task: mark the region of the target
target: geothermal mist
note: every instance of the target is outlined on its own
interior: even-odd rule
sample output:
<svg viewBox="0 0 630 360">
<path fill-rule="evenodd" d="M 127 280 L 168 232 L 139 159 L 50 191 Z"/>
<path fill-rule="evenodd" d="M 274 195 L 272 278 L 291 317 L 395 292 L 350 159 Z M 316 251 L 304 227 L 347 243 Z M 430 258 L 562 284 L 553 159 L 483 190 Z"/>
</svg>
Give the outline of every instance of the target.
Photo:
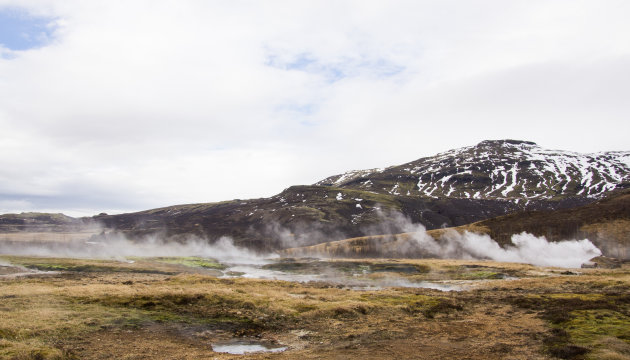
<svg viewBox="0 0 630 360">
<path fill-rule="evenodd" d="M 601 255 L 601 251 L 588 240 L 577 240 L 554 242 L 550 242 L 544 237 L 539 237 L 526 233 L 513 235 L 511 239 L 514 245 L 503 248 L 487 235 L 482 235 L 466 232 L 462 234 L 454 231 L 446 233 L 443 237 L 446 241 L 446 245 L 442 249 L 442 257 L 449 257 L 449 252 L 454 250 L 461 253 L 458 258 L 468 259 L 489 259 L 502 262 L 528 263 L 533 265 L 544 266 L 566 267 L 573 268 L 578 267 L 594 257 Z"/>
<path fill-rule="evenodd" d="M 414 224 L 400 213 L 393 213 L 388 215 L 384 225 L 389 232 L 393 228 L 409 234 L 411 239 L 408 243 L 401 243 L 400 251 L 402 255 L 420 251 L 433 257 L 449 259 L 489 259 L 502 262 L 526 263 L 539 266 L 578 267 L 592 258 L 602 254 L 600 250 L 587 239 L 550 242 L 544 237 L 537 237 L 528 233 L 514 234 L 511 239 L 514 245 L 503 248 L 488 235 L 472 233 L 466 231 L 462 233 L 454 230 L 447 231 L 437 240 L 427 233 L 426 228 L 420 224 Z"/>
<path fill-rule="evenodd" d="M 0 254 L 30 256 L 81 258 L 104 258 L 123 259 L 127 257 L 159 257 L 192 256 L 212 258 L 222 262 L 236 264 L 242 263 L 249 264 L 263 263 L 265 258 L 277 256 L 272 254 L 262 255 L 234 245 L 233 240 L 224 236 L 212 244 L 202 238 L 192 237 L 182 242 L 169 242 L 155 237 L 151 237 L 136 241 L 132 241 L 120 235 L 109 235 L 101 241 L 78 241 L 56 242 L 22 242 L 0 243 Z"/>
<path fill-rule="evenodd" d="M 447 231 L 438 239 L 433 238 L 422 224 L 415 224 L 399 212 L 380 214 L 382 220 L 378 225 L 365 229 L 366 235 L 407 233 L 408 237 L 406 241 L 396 241 L 393 248 L 385 249 L 377 249 L 377 256 L 386 257 L 432 257 L 450 259 L 490 259 L 496 261 L 526 263 L 542 266 L 579 267 L 592 258 L 601 255 L 601 251 L 588 240 L 578 240 L 550 242 L 543 237 L 538 237 L 525 233 L 512 236 L 513 245 L 502 247 L 487 235 L 478 234 L 467 232 Z M 0 242 L 0 254 L 34 256 L 83 258 L 111 258 L 124 260 L 125 257 L 195 256 L 212 258 L 225 263 L 234 264 L 264 264 L 266 259 L 279 256 L 274 254 L 259 254 L 248 249 L 235 246 L 231 238 L 223 237 L 211 244 L 205 239 L 192 236 L 183 241 L 173 241 L 157 236 L 132 241 L 119 234 L 113 233 L 85 240 L 55 241 L 16 241 Z M 276 224 L 266 230 L 285 248 L 299 246 L 305 243 L 315 244 L 330 241 L 330 234 L 326 235 L 315 225 L 307 227 L 296 233 Z M 335 238 L 343 238 L 343 234 L 334 234 Z M 318 254 L 324 257 L 328 254 Z"/>
</svg>

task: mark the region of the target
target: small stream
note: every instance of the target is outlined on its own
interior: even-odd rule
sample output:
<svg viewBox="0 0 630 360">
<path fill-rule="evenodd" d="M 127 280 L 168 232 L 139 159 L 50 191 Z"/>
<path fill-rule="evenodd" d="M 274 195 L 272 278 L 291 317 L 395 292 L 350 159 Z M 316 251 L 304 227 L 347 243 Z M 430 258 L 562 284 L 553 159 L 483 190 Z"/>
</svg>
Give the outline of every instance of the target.
<svg viewBox="0 0 630 360">
<path fill-rule="evenodd" d="M 224 271 L 223 278 L 239 278 L 277 280 L 305 283 L 310 282 L 320 282 L 330 284 L 340 288 L 361 291 L 377 291 L 389 287 L 425 288 L 443 291 L 462 291 L 470 289 L 470 281 L 421 281 L 417 282 L 411 281 L 402 276 L 397 276 L 390 274 L 382 278 L 372 279 L 365 277 L 371 273 L 365 269 L 358 272 L 350 272 L 336 271 L 329 269 L 323 271 L 317 272 L 318 269 L 303 269 L 299 272 L 275 270 L 259 264 L 226 264 L 228 267 Z"/>
</svg>

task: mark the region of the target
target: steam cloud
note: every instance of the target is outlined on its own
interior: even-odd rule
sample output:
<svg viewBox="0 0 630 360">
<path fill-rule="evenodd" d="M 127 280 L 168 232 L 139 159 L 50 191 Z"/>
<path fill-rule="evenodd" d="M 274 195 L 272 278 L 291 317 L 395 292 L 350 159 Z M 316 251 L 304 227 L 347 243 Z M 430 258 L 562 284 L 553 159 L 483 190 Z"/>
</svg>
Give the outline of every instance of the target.
<svg viewBox="0 0 630 360">
<path fill-rule="evenodd" d="M 550 242 L 544 237 L 538 237 L 525 233 L 514 235 L 511 246 L 502 247 L 487 235 L 478 234 L 467 232 L 447 231 L 437 240 L 427 233 L 424 225 L 412 223 L 410 219 L 399 213 L 393 212 L 388 214 L 381 213 L 382 220 L 378 225 L 365 229 L 367 235 L 407 233 L 408 237 L 405 241 L 396 240 L 388 245 L 383 244 L 375 251 L 383 257 L 431 257 L 455 259 L 490 259 L 496 261 L 526 263 L 542 266 L 571 267 L 579 267 L 592 258 L 601 255 L 601 251 L 588 240 L 578 240 Z M 191 236 L 183 241 L 171 241 L 158 236 L 148 237 L 141 240 L 132 241 L 119 234 L 109 234 L 103 237 L 97 237 L 90 241 L 83 240 L 59 241 L 18 241 L 0 242 L 0 254 L 32 256 L 83 258 L 111 258 L 123 260 L 130 256 L 152 257 L 175 256 L 195 256 L 211 258 L 230 264 L 264 264 L 266 259 L 278 256 L 274 254 L 260 254 L 245 248 L 237 247 L 229 237 L 223 237 L 211 244 L 205 239 Z M 315 226 L 289 230 L 277 224 L 272 224 L 266 230 L 266 235 L 270 236 L 284 248 L 322 243 L 330 240 L 331 234 Z"/>
<path fill-rule="evenodd" d="M 0 254 L 27 256 L 82 258 L 110 258 L 124 260 L 125 257 L 159 257 L 192 256 L 212 258 L 225 263 L 238 264 L 242 263 L 249 264 L 263 263 L 266 258 L 277 256 L 272 254 L 261 255 L 247 249 L 235 246 L 231 238 L 223 237 L 212 244 L 201 238 L 191 237 L 181 242 L 169 242 L 156 237 L 151 237 L 138 241 L 131 241 L 121 235 L 110 235 L 101 241 L 96 241 L 38 242 L 18 242 L 0 243 Z"/>
<path fill-rule="evenodd" d="M 488 259 L 505 262 L 527 263 L 540 266 L 566 267 L 570 268 L 579 267 L 584 263 L 596 256 L 600 256 L 602 252 L 587 239 L 550 242 L 544 237 L 537 237 L 531 234 L 525 233 L 513 235 L 511 239 L 514 245 L 503 248 L 488 235 L 467 232 L 460 233 L 454 230 L 448 231 L 437 240 L 427 233 L 426 228 L 420 224 L 414 224 L 400 213 L 391 213 L 383 224 L 387 233 L 391 233 L 392 229 L 398 229 L 410 235 L 410 241 L 400 243 L 397 250 L 403 254 L 407 253 L 411 254 L 420 252 L 432 257 L 455 259 Z"/>
<path fill-rule="evenodd" d="M 513 235 L 511 239 L 514 245 L 503 248 L 486 234 L 482 235 L 468 232 L 460 233 L 453 231 L 449 231 L 442 238 L 443 242 L 438 244 L 433 240 L 434 244 L 432 249 L 439 257 L 446 258 L 477 259 L 488 259 L 505 262 L 527 263 L 540 266 L 549 266 L 573 268 L 578 267 L 592 258 L 601 255 L 601 251 L 588 240 L 577 240 L 554 242 L 550 242 L 544 237 L 539 237 L 526 233 Z M 422 241 L 426 241 L 426 237 L 422 236 Z"/>
</svg>

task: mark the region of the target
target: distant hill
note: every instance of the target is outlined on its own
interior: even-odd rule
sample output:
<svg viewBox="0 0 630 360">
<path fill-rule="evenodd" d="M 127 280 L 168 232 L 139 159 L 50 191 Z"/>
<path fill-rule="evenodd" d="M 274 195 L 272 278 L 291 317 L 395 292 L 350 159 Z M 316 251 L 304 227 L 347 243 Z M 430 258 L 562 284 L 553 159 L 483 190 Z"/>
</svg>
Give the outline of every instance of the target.
<svg viewBox="0 0 630 360">
<path fill-rule="evenodd" d="M 4 214 L 0 215 L 0 232 L 17 232 L 28 231 L 32 232 L 49 231 L 55 232 L 58 231 L 66 231 L 83 226 L 84 222 L 82 220 L 70 217 L 60 213 L 53 214 L 53 213 L 25 212 L 18 214 Z"/>
</svg>

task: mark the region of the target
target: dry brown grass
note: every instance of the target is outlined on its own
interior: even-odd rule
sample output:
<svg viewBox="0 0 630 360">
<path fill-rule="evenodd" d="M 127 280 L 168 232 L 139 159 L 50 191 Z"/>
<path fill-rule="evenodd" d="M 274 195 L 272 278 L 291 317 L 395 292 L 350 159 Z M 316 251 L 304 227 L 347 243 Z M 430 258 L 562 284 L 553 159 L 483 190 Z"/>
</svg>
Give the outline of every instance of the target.
<svg viewBox="0 0 630 360">
<path fill-rule="evenodd" d="M 415 288 L 389 288 L 378 291 L 353 291 L 322 283 L 296 283 L 281 281 L 242 279 L 221 279 L 171 264 L 138 261 L 134 264 L 88 260 L 15 258 L 11 261 L 59 263 L 65 265 L 94 265 L 99 271 L 85 272 L 73 271 L 50 275 L 14 278 L 0 277 L 0 359 L 129 359 L 162 358 L 168 359 L 241 358 L 233 355 L 214 353 L 210 345 L 213 341 L 243 337 L 260 338 L 288 346 L 288 351 L 274 355 L 256 354 L 247 358 L 314 358 L 374 359 L 378 358 L 485 359 L 546 359 L 545 340 L 555 325 L 547 322 L 542 314 L 553 310 L 554 301 L 605 301 L 617 298 L 630 290 L 630 269 L 584 269 L 581 275 L 562 275 L 563 269 L 540 268 L 522 264 L 452 260 L 389 260 L 397 264 L 414 264 L 428 267 L 430 271 L 416 276 L 455 278 L 481 268 L 519 274 L 519 280 L 481 280 L 472 291 L 448 292 Z M 599 336 L 586 346 L 597 356 L 624 359 L 627 340 Z M 135 272 L 153 266 L 160 270 L 177 269 L 178 275 Z M 620 303 L 613 311 L 630 311 L 628 307 Z M 374 259 L 365 261 L 374 264 L 388 262 Z M 529 299 L 526 307 L 516 299 Z"/>
</svg>

